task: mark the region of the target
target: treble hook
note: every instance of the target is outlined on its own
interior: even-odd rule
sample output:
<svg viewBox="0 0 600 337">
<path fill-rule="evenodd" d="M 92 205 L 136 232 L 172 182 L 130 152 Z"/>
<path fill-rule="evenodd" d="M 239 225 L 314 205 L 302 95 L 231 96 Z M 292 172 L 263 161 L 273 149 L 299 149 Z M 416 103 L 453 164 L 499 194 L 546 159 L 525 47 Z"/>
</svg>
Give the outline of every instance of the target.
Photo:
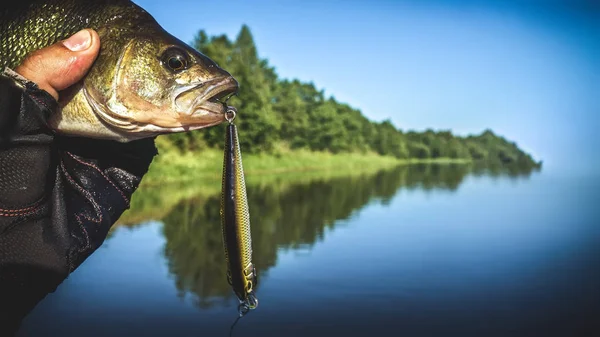
<svg viewBox="0 0 600 337">
<path fill-rule="evenodd" d="M 240 319 L 246 315 L 249 311 L 250 310 L 248 304 L 244 302 L 241 302 L 238 307 L 238 316 L 230 328 L 230 332 L 229 336 L 232 337 L 233 335 L 233 330 L 236 325 Z"/>
</svg>

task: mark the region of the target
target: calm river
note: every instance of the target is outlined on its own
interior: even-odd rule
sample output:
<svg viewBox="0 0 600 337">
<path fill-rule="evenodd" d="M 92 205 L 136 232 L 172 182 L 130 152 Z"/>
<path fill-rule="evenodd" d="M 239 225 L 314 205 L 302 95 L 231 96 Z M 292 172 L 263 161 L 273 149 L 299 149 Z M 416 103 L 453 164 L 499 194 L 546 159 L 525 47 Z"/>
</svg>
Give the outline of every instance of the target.
<svg viewBox="0 0 600 337">
<path fill-rule="evenodd" d="M 248 185 L 255 262 L 259 275 L 258 291 L 259 307 L 240 320 L 233 330 L 233 336 L 563 336 L 600 336 L 600 179 L 549 172 L 473 172 L 465 166 L 435 166 L 416 165 L 370 174 L 343 178 L 282 180 Z M 183 193 L 181 188 L 165 188 L 144 196 L 133 195 L 140 206 L 123 217 L 127 223 L 117 225 L 102 247 L 29 314 L 17 336 L 227 336 L 237 314 L 236 301 L 226 279 L 218 209 L 218 193 Z"/>
</svg>

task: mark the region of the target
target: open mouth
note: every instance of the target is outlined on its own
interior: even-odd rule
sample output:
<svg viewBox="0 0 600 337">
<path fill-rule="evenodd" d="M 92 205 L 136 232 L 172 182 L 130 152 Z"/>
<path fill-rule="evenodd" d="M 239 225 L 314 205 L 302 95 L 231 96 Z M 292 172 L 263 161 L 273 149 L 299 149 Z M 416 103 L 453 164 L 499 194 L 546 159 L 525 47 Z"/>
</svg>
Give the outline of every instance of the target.
<svg viewBox="0 0 600 337">
<path fill-rule="evenodd" d="M 237 94 L 238 88 L 238 83 L 231 76 L 215 86 L 214 89 L 210 90 L 207 101 L 213 103 L 225 104 L 233 95 Z"/>
<path fill-rule="evenodd" d="M 207 100 L 208 101 L 212 103 L 220 103 L 224 104 L 225 103 L 233 96 L 237 94 L 237 85 L 233 85 L 235 86 L 231 86 L 224 88 L 223 89 L 223 90 L 216 93 Z"/>
<path fill-rule="evenodd" d="M 227 100 L 237 93 L 238 89 L 238 82 L 232 77 L 227 77 L 229 78 L 222 79 L 210 86 L 204 96 L 204 99 L 200 99 L 202 103 L 194 109 L 194 115 L 215 114 L 224 116 L 227 105 L 226 104 Z"/>
<path fill-rule="evenodd" d="M 187 115 L 194 118 L 198 118 L 202 116 L 212 115 L 224 115 L 226 107 L 226 101 L 238 92 L 238 83 L 232 76 L 214 79 L 188 87 L 184 87 L 178 95 L 176 93 L 175 104 L 182 106 L 181 110 L 183 115 Z M 220 118 L 219 116 L 213 116 L 209 118 Z M 187 104 L 188 108 L 184 108 Z"/>
</svg>

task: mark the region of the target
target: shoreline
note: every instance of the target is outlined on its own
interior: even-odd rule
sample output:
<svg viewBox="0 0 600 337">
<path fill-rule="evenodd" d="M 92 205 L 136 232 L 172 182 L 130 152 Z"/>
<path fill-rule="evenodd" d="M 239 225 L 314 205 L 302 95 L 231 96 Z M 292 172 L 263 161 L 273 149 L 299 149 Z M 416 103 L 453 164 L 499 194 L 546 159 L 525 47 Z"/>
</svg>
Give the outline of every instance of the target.
<svg viewBox="0 0 600 337">
<path fill-rule="evenodd" d="M 459 164 L 463 165 L 472 164 L 473 160 L 462 158 L 453 158 L 403 159 L 371 153 L 342 153 L 336 154 L 302 150 L 273 154 L 249 154 L 243 155 L 243 163 L 245 174 L 248 179 L 257 178 L 263 178 L 267 176 L 285 175 L 298 173 L 302 174 L 323 173 L 327 176 L 365 173 L 398 166 L 420 164 Z M 202 151 L 182 153 L 175 153 L 171 151 L 164 151 L 155 158 L 141 184 L 147 187 L 168 183 L 182 183 L 194 180 L 220 180 L 222 172 L 222 151 L 215 149 L 207 149 Z"/>
<path fill-rule="evenodd" d="M 353 154 L 315 154 L 321 165 L 303 166 L 306 156 L 314 154 L 306 152 L 300 154 L 289 152 L 285 156 L 258 154 L 244 157 L 247 187 L 257 190 L 272 190 L 281 192 L 298 185 L 308 186 L 340 179 L 349 179 L 353 181 L 359 181 L 377 176 L 385 172 L 396 171 L 397 179 L 404 180 L 407 173 L 412 170 L 411 165 L 428 164 L 445 166 L 450 170 L 441 170 L 449 174 L 439 176 L 440 170 L 427 166 L 423 170 L 416 168 L 413 173 L 419 175 L 430 175 L 443 179 L 449 179 L 448 184 L 452 185 L 455 181 L 456 175 L 461 176 L 486 164 L 471 160 L 443 158 L 420 160 L 406 160 L 370 154 L 361 155 Z M 181 154 L 177 153 L 168 153 L 152 164 L 151 168 L 132 197 L 130 207 L 117 222 L 121 225 L 130 225 L 164 217 L 177 205 L 184 201 L 218 203 L 221 186 L 222 153 L 216 149 L 201 152 Z M 521 171 L 506 171 L 507 167 L 499 166 L 500 171 L 491 171 L 495 175 L 508 174 L 519 175 Z M 272 164 L 272 159 L 282 163 L 281 167 L 264 167 Z M 355 161 L 347 162 L 351 156 Z"/>
</svg>

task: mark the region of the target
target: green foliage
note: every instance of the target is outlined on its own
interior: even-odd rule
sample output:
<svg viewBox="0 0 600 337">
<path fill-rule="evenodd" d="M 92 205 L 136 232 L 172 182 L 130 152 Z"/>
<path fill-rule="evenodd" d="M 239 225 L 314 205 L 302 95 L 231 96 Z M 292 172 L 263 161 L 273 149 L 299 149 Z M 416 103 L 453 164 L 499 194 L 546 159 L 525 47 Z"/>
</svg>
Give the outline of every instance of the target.
<svg viewBox="0 0 600 337">
<path fill-rule="evenodd" d="M 415 141 L 409 143 L 409 155 L 411 158 L 415 158 L 422 159 L 430 158 L 430 150 L 428 146 L 423 143 L 422 143 Z"/>
<path fill-rule="evenodd" d="M 422 132 L 411 131 L 404 133 L 396 128 L 390 120 L 379 122 L 369 120 L 358 110 L 327 96 L 311 82 L 302 82 L 298 80 L 280 79 L 267 60 L 259 57 L 258 50 L 248 26 L 244 25 L 233 42 L 226 35 L 210 36 L 200 30 L 191 45 L 211 58 L 235 77 L 240 84 L 239 96 L 231 99 L 230 103 L 238 108 L 239 116 L 236 121 L 239 129 L 241 146 L 244 152 L 273 154 L 282 149 L 304 149 L 336 153 L 369 152 L 401 159 L 439 159 L 446 158 L 487 162 L 500 165 L 515 163 L 537 167 L 541 166 L 514 144 L 488 130 L 477 136 L 459 137 L 446 130 L 437 131 L 429 129 Z M 197 132 L 169 135 L 166 139 L 182 152 L 193 151 L 207 147 L 220 147 L 224 136 L 224 127 L 212 127 Z"/>
</svg>

